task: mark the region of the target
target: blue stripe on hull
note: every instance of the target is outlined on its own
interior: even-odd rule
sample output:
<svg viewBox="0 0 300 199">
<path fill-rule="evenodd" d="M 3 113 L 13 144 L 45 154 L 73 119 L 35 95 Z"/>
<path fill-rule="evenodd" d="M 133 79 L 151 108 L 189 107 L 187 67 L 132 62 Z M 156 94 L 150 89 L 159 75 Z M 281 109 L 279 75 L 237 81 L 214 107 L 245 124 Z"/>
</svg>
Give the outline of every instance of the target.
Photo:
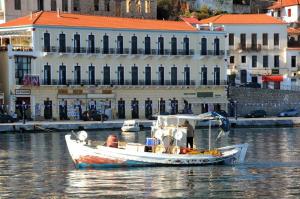
<svg viewBox="0 0 300 199">
<path fill-rule="evenodd" d="M 152 163 L 148 163 L 136 161 L 127 161 L 122 164 L 94 164 L 80 163 L 76 164 L 76 168 L 80 169 L 91 168 L 112 168 L 131 167 L 144 167 L 167 166 L 173 167 L 184 166 L 198 166 L 217 165 L 221 165 L 226 163 L 228 161 L 223 160 L 222 161 L 211 163 L 190 164 L 166 164 Z"/>
</svg>

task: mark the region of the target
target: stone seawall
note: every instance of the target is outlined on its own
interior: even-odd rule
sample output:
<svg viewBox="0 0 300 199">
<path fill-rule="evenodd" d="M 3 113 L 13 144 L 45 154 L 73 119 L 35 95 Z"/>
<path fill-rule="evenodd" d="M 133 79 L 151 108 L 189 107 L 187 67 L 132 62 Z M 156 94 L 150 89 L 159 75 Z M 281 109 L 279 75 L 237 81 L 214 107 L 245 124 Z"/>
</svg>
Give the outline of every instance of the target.
<svg viewBox="0 0 300 199">
<path fill-rule="evenodd" d="M 300 108 L 300 92 L 298 91 L 277 90 L 269 89 L 261 89 L 237 87 L 229 87 L 229 98 L 233 100 L 237 101 L 237 112 L 239 116 L 243 116 L 253 110 L 262 109 L 266 111 L 268 116 L 275 116 L 280 112 L 287 109 L 294 108 Z M 228 108 L 228 112 L 233 111 L 233 107 L 229 105 Z"/>
</svg>

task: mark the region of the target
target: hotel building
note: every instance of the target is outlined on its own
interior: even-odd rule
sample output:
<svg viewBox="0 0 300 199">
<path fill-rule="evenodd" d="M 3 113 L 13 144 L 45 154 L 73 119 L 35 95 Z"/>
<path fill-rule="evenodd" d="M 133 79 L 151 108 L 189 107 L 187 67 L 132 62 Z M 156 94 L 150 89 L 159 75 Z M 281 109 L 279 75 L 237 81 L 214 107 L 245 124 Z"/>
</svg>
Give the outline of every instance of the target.
<svg viewBox="0 0 300 199">
<path fill-rule="evenodd" d="M 10 112 L 15 112 L 20 116 L 20 108 L 24 102 L 27 106 L 26 116 L 35 119 L 78 119 L 81 112 L 92 109 L 103 111 L 112 118 L 148 118 L 155 113 L 170 113 L 189 112 L 198 113 L 227 108 L 227 94 L 226 90 L 227 76 L 227 36 L 222 27 L 209 26 L 207 30 L 199 30 L 184 22 L 148 20 L 84 15 L 66 13 L 41 11 L 0 25 L 1 53 L 0 52 L 1 67 L 0 79 L 4 86 L 5 100 Z"/>
</svg>

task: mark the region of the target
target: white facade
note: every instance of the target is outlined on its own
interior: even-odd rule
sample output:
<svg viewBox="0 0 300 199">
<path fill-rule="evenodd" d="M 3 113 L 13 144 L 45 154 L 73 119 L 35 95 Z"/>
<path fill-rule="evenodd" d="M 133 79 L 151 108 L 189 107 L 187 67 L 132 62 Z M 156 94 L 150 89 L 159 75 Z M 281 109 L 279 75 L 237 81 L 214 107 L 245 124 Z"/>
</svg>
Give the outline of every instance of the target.
<svg viewBox="0 0 300 199">
<path fill-rule="evenodd" d="M 225 29 L 228 34 L 228 39 L 230 39 L 230 34 L 234 34 L 234 43 L 232 46 L 232 42 L 229 42 L 229 48 L 230 52 L 229 59 L 229 74 L 235 74 L 237 79 L 237 83 L 241 83 L 250 82 L 257 81 L 258 83 L 262 83 L 262 76 L 267 75 L 273 74 L 272 69 L 279 69 L 279 74 L 286 75 L 290 75 L 290 68 L 286 66 L 286 56 L 285 54 L 287 46 L 287 33 L 285 24 L 279 25 L 271 25 L 266 24 L 262 25 L 238 24 L 240 25 L 225 25 Z M 246 41 L 244 47 L 241 43 L 241 34 L 245 34 Z M 278 34 L 278 46 L 275 42 L 274 34 Z M 279 64 L 275 63 L 275 56 L 279 56 Z M 267 35 L 265 43 L 263 43 L 263 34 Z M 244 74 L 243 75 L 247 74 L 246 79 L 240 75 Z M 264 66 L 263 59 L 267 59 Z M 254 41 L 252 44 L 252 36 Z M 256 60 L 256 64 L 252 63 Z M 264 58 L 265 55 L 268 58 Z M 246 73 L 241 71 L 247 71 Z"/>
<path fill-rule="evenodd" d="M 297 22 L 299 21 L 300 7 L 299 5 L 294 5 L 292 6 L 288 6 L 276 9 L 271 9 L 268 11 L 268 15 L 271 16 L 282 19 L 284 21 L 288 23 L 292 23 Z"/>
<path fill-rule="evenodd" d="M 226 33 L 222 31 L 171 31 L 127 29 L 63 27 L 47 26 L 31 26 L 20 28 L 0 28 L 2 45 L 5 46 L 5 42 L 9 41 L 8 49 L 0 54 L 2 72 L 0 77 L 5 83 L 6 102 L 12 111 L 16 111 L 21 100 L 26 100 L 31 105 L 30 116 L 36 119 L 44 116 L 44 106 L 47 100 L 51 100 L 53 107 L 53 117 L 59 119 L 61 110 L 59 106 L 63 103 L 67 104 L 68 108 L 67 112 L 68 118 L 73 118 L 79 103 L 82 110 L 88 110 L 91 102 L 95 101 L 99 110 L 103 104 L 109 107 L 111 118 L 118 118 L 120 101 L 124 100 L 126 111 L 125 118 L 145 118 L 145 100 L 151 100 L 152 113 L 160 112 L 163 108 L 166 112 L 170 112 L 170 100 L 177 99 L 178 111 L 185 109 L 184 101 L 187 101 L 193 112 L 198 113 L 219 108 L 226 109 L 227 105 L 226 84 L 227 80 L 226 45 Z M 20 76 L 27 66 L 31 67 L 27 74 L 32 78 L 38 78 L 40 85 L 24 84 L 24 76 Z M 207 39 L 206 55 L 200 55 L 202 37 Z M 149 54 L 145 53 L 145 40 L 146 36 L 150 37 L 151 50 Z M 64 34 L 65 40 L 65 50 L 60 51 L 60 34 Z M 132 52 L 133 35 L 137 38 L 137 53 Z M 105 34 L 109 38 L 107 54 L 105 53 L 104 40 Z M 176 38 L 176 54 L 172 54 L 172 38 Z M 135 99 L 138 103 L 137 117 L 132 111 Z M 75 34 L 80 36 L 80 48 L 76 49 Z M 91 42 L 88 42 L 91 34 L 94 38 L 94 51 L 91 53 Z M 158 38 L 164 38 L 163 50 L 159 43 Z M 61 65 L 65 67 L 65 75 L 62 79 Z M 90 73 L 90 68 L 94 68 L 94 74 Z M 120 36 L 123 40 L 122 45 L 118 39 Z M 188 45 L 184 45 L 186 40 L 190 41 Z M 46 38 L 45 34 L 49 35 L 50 41 Z M 162 108 L 161 99 L 165 104 Z M 123 45 L 123 52 L 119 51 Z M 15 35 L 10 35 L 12 30 Z M 219 40 L 216 46 L 215 40 Z M 119 72 L 122 67 L 123 73 Z"/>
</svg>

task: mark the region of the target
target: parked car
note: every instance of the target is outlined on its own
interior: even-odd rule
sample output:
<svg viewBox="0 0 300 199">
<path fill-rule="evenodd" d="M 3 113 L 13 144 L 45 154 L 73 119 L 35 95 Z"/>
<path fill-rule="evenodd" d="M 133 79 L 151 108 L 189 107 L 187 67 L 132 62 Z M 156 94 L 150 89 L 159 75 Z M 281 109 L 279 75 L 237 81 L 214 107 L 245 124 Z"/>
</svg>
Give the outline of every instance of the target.
<svg viewBox="0 0 300 199">
<path fill-rule="evenodd" d="M 244 116 L 247 118 L 253 118 L 266 117 L 267 114 L 266 111 L 262 110 L 256 110 L 254 111 L 253 111 L 249 113 L 246 115 Z"/>
<path fill-rule="evenodd" d="M 215 112 L 219 114 L 222 116 L 227 118 L 228 117 L 228 113 L 227 112 L 223 110 L 220 110 Z"/>
<path fill-rule="evenodd" d="M 17 122 L 17 119 L 12 117 L 13 116 L 11 116 L 7 114 L 0 114 L 0 123 L 10 123 Z"/>
<path fill-rule="evenodd" d="M 82 119 L 85 121 L 104 121 L 108 120 L 108 116 L 107 115 L 95 110 L 90 110 L 92 111 L 85 111 L 82 115 Z"/>
<path fill-rule="evenodd" d="M 280 117 L 293 117 L 297 116 L 299 112 L 295 109 L 288 109 L 290 110 L 286 110 L 282 112 L 281 112 L 276 116 Z"/>
<path fill-rule="evenodd" d="M 248 82 L 244 84 L 239 85 L 241 86 L 240 87 L 256 88 L 261 88 L 261 84 L 254 82 Z"/>
</svg>

